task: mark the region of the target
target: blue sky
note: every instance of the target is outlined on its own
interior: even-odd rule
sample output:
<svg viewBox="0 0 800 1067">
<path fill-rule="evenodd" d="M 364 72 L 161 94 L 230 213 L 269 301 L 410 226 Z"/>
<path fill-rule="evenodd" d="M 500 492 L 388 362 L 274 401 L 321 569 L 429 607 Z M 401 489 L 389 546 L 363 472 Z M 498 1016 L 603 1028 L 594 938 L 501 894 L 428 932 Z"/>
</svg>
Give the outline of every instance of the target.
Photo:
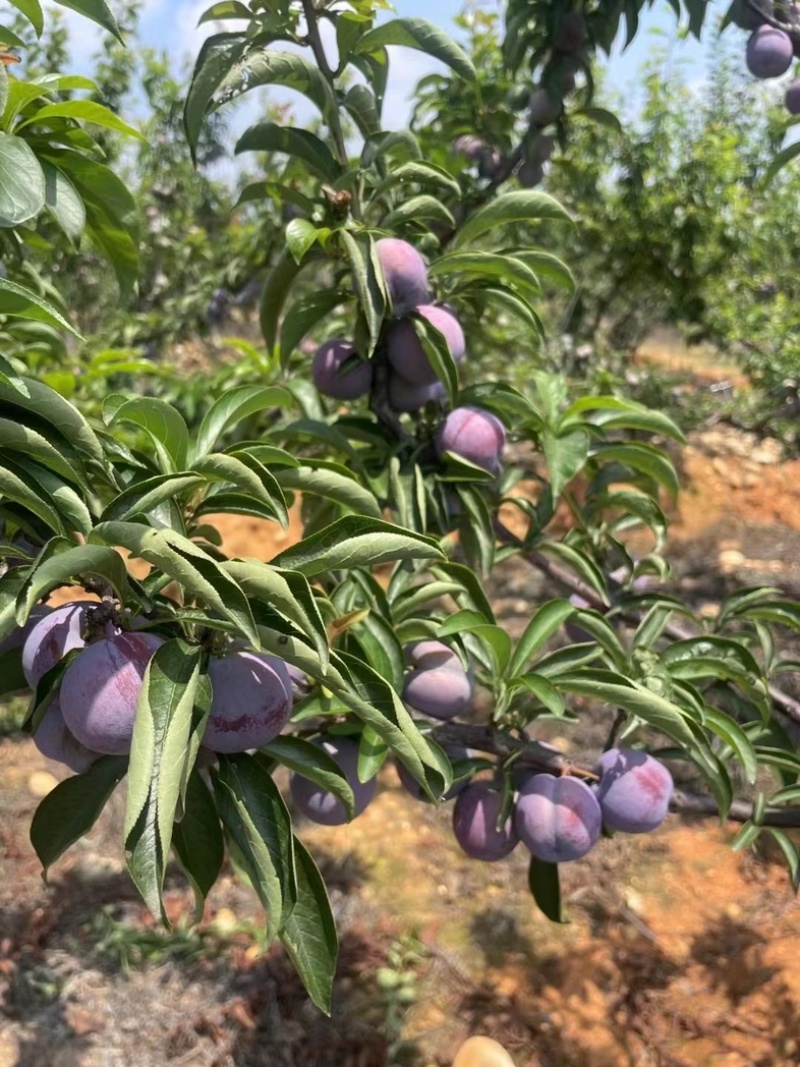
<svg viewBox="0 0 800 1067">
<path fill-rule="evenodd" d="M 636 72 L 651 49 L 665 47 L 671 40 L 675 42 L 674 55 L 686 68 L 691 80 L 701 80 L 705 66 L 705 51 L 710 45 L 699 46 L 691 40 L 675 41 L 675 18 L 665 0 L 661 0 L 642 19 L 640 32 L 632 46 L 624 53 L 615 49 L 609 68 L 609 84 L 630 99 Z M 214 26 L 197 27 L 199 16 L 210 4 L 210 0 L 144 0 L 142 27 L 143 43 L 167 49 L 179 59 L 193 58 L 205 36 L 214 31 Z M 409 113 L 409 97 L 416 82 L 430 70 L 441 69 L 438 64 L 422 54 L 405 49 L 394 49 L 392 57 L 392 76 L 387 97 L 387 112 L 384 117 L 386 126 L 392 128 L 403 124 Z M 424 16 L 448 30 L 453 30 L 453 19 L 463 8 L 463 0 L 394 0 L 397 14 Z M 66 15 L 73 28 L 73 67 L 86 69 L 99 37 L 83 19 L 67 11 Z M 282 98 L 296 104 L 299 119 L 304 117 L 303 99 L 292 93 Z M 502 7 L 500 0 L 481 0 L 483 8 Z M 727 0 L 712 0 L 712 7 L 721 12 L 725 8 Z"/>
</svg>

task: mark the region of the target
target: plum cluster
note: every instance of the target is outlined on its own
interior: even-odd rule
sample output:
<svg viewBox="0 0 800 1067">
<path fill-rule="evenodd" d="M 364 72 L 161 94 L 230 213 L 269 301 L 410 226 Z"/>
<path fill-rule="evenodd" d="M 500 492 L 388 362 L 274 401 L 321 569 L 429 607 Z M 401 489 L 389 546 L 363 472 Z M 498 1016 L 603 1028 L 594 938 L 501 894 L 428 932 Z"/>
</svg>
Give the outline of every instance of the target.
<svg viewBox="0 0 800 1067">
<path fill-rule="evenodd" d="M 453 815 L 453 828 L 456 839 L 463 851 L 473 859 L 496 861 L 508 855 L 521 841 L 538 860 L 556 864 L 577 860 L 586 855 L 598 841 L 603 828 L 631 833 L 649 832 L 657 828 L 666 816 L 673 788 L 671 775 L 662 763 L 644 752 L 626 749 L 609 749 L 595 766 L 600 780 L 591 786 L 576 777 L 541 773 L 523 778 L 511 808 L 503 820 L 503 795 L 491 782 L 476 781 L 458 794 Z"/>
<path fill-rule="evenodd" d="M 81 774 L 100 755 L 126 755 L 130 750 L 137 707 L 147 667 L 165 639 L 150 632 L 125 629 L 102 616 L 106 609 L 91 601 L 77 601 L 52 609 L 46 605 L 35 606 L 27 623 L 3 642 L 0 652 L 20 647 L 23 674 L 32 689 L 70 653 L 76 653 L 64 669 L 58 688 L 33 738 L 42 753 Z M 294 697 L 293 679 L 286 663 L 273 656 L 233 648 L 223 655 L 210 655 L 208 672 L 214 694 L 202 744 L 215 753 L 240 752 L 260 747 L 279 734 L 290 718 Z M 133 624 L 147 623 L 140 617 Z"/>
<path fill-rule="evenodd" d="M 442 335 L 452 358 L 457 365 L 465 358 L 466 344 L 463 329 L 451 309 L 433 303 L 425 261 L 412 245 L 400 238 L 381 238 L 375 246 L 393 316 L 384 332 L 384 346 L 388 370 L 387 395 L 390 408 L 396 413 L 415 413 L 431 404 L 442 410 L 447 399 L 447 392 L 431 363 L 410 317 L 412 313 L 423 319 Z M 450 411 L 437 432 L 434 443 L 440 460 L 447 453 L 452 453 L 494 474 L 499 473 L 506 428 L 492 413 L 473 407 L 459 407 Z M 362 359 L 351 341 L 341 338 L 325 341 L 317 350 L 311 367 L 314 384 L 321 393 L 339 400 L 352 400 L 369 393 L 373 389 L 374 369 L 372 362 Z"/>
<path fill-rule="evenodd" d="M 789 71 L 795 57 L 800 55 L 800 5 L 793 3 L 774 4 L 764 0 L 760 5 L 764 15 L 760 14 L 743 1 L 737 21 L 741 27 L 751 31 L 746 48 L 746 62 L 748 69 L 753 76 L 763 80 L 781 77 Z M 800 78 L 796 78 L 788 85 L 784 100 L 786 108 L 791 115 L 800 115 Z M 793 36 L 768 22 L 764 16 L 779 16 L 788 23 L 798 27 L 798 34 Z"/>
<path fill-rule="evenodd" d="M 554 38 L 552 51 L 540 82 L 531 93 L 528 103 L 528 132 L 523 144 L 524 157 L 516 176 L 523 188 L 533 188 L 543 181 L 545 164 L 549 161 L 555 146 L 555 137 L 545 131 L 560 119 L 564 111 L 566 98 L 576 89 L 576 75 L 587 63 L 585 50 L 588 39 L 588 30 L 584 15 L 579 11 L 568 11 L 563 14 Z"/>
</svg>

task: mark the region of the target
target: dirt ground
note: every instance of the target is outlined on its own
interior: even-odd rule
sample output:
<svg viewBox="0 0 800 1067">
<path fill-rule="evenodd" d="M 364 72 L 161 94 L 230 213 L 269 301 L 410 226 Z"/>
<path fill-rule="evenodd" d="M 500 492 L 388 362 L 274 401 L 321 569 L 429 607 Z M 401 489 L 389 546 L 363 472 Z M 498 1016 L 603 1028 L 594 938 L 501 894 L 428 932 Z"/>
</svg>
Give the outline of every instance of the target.
<svg viewBox="0 0 800 1067">
<path fill-rule="evenodd" d="M 500 864 L 478 864 L 460 854 L 449 831 L 450 811 L 416 802 L 401 789 L 392 767 L 384 769 L 380 796 L 354 824 L 336 830 L 301 824 L 300 831 L 320 863 L 330 888 L 343 945 L 331 1020 L 310 1006 L 280 949 L 263 950 L 259 910 L 252 893 L 227 876 L 214 888 L 200 927 L 190 927 L 191 898 L 177 871 L 168 877 L 168 906 L 177 931 L 171 940 L 154 929 L 126 879 L 119 843 L 123 798 L 116 796 L 96 827 L 55 868 L 44 887 L 26 831 L 39 798 L 63 775 L 26 741 L 11 735 L 0 744 L 0 1067 L 301 1067 L 445 1067 L 466 1035 L 486 1032 L 507 1045 L 519 1067 L 794 1067 L 800 1064 L 800 912 L 780 863 L 772 855 L 733 854 L 728 847 L 735 828 L 671 817 L 657 834 L 603 841 L 583 862 L 564 866 L 562 880 L 570 924 L 554 927 L 535 911 L 526 890 L 526 863 L 521 848 Z M 676 573 L 699 604 L 712 604 L 736 585 L 768 581 L 800 596 L 800 463 L 780 463 L 777 446 L 719 428 L 694 437 L 682 458 L 685 488 L 671 534 Z M 493 591 L 497 610 L 511 628 L 521 625 L 542 587 L 519 563 L 500 572 Z M 283 547 L 253 519 L 221 522 L 230 551 L 268 556 Z M 555 741 L 568 751 L 580 752 L 566 736 Z"/>
</svg>

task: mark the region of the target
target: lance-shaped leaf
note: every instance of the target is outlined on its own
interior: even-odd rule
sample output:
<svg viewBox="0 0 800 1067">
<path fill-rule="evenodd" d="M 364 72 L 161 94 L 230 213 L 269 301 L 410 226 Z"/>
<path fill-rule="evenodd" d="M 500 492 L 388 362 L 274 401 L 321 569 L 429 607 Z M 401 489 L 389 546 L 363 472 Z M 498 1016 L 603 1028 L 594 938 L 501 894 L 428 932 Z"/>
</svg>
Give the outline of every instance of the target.
<svg viewBox="0 0 800 1067">
<path fill-rule="evenodd" d="M 297 901 L 280 934 L 281 940 L 312 1000 L 320 1010 L 330 1015 L 332 988 L 338 953 L 338 936 L 325 883 L 311 856 L 300 841 L 295 837 L 294 848 L 297 882 Z"/>
<path fill-rule="evenodd" d="M 84 774 L 71 776 L 58 784 L 40 803 L 33 817 L 30 834 L 32 844 L 43 867 L 45 876 L 49 867 L 75 842 L 89 832 L 115 788 L 127 771 L 127 757 L 107 757 L 98 758 Z"/>
<path fill-rule="evenodd" d="M 319 746 L 296 736 L 286 735 L 277 737 L 272 741 L 261 747 L 260 751 L 278 761 L 292 771 L 312 781 L 325 790 L 334 794 L 342 802 L 350 820 L 354 814 L 354 795 L 348 780 L 339 766 L 327 752 Z"/>
<path fill-rule="evenodd" d="M 235 147 L 236 154 L 248 151 L 253 151 L 284 154 L 301 161 L 319 177 L 329 182 L 334 182 L 342 175 L 342 168 L 325 142 L 315 134 L 299 128 L 284 126 L 271 122 L 261 122 L 250 127 L 243 133 Z"/>
<path fill-rule="evenodd" d="M 119 396 L 110 396 L 104 404 L 104 415 L 109 426 L 122 421 L 129 422 L 143 429 L 151 438 L 156 448 L 161 468 L 166 474 L 185 469 L 188 451 L 189 437 L 185 421 L 178 411 L 171 405 L 157 398 L 139 397 L 119 402 Z"/>
<path fill-rule="evenodd" d="M 220 83 L 215 102 L 224 103 L 262 85 L 275 84 L 298 91 L 312 101 L 319 110 L 323 117 L 327 117 L 335 107 L 333 92 L 329 83 L 316 66 L 301 54 L 254 48 L 234 58 L 229 70 Z"/>
<path fill-rule="evenodd" d="M 243 54 L 247 46 L 247 35 L 243 32 L 218 34 L 206 39 L 201 48 L 194 69 L 191 82 L 184 109 L 184 123 L 188 141 L 193 158 L 196 158 L 196 149 L 205 116 L 220 85 L 235 63 Z"/>
<path fill-rule="evenodd" d="M 80 336 L 57 309 L 37 294 L 23 286 L 7 278 L 0 278 L 0 314 L 31 319 L 43 322 L 67 330 L 75 336 Z M 2 171 L 0 167 L 0 180 L 2 180 Z"/>
<path fill-rule="evenodd" d="M 91 535 L 91 541 L 128 548 L 131 554 L 152 564 L 181 585 L 189 596 L 197 597 L 209 607 L 233 623 L 255 648 L 259 647 L 258 632 L 246 597 L 237 584 L 219 563 L 190 540 L 170 530 L 156 530 L 136 523 L 110 521 L 97 524 Z"/>
<path fill-rule="evenodd" d="M 219 875 L 224 859 L 224 842 L 216 807 L 213 797 L 196 767 L 189 778 L 185 799 L 185 811 L 181 820 L 174 825 L 172 843 L 175 850 L 195 893 L 196 909 L 196 922 L 202 917 L 204 901 Z"/>
<path fill-rule="evenodd" d="M 194 450 L 195 459 L 210 452 L 215 443 L 225 432 L 252 415 L 269 408 L 289 408 L 294 406 L 294 397 L 285 389 L 278 386 L 266 387 L 245 385 L 224 393 L 211 407 L 203 419 L 197 434 Z"/>
<path fill-rule="evenodd" d="M 246 754 L 220 757 L 219 770 L 213 778 L 219 813 L 226 832 L 237 847 L 242 862 L 266 913 L 267 921 L 267 940 L 271 942 L 288 920 L 298 898 L 298 886 L 290 816 L 279 790 L 272 778 L 254 757 Z"/>
<path fill-rule="evenodd" d="M 435 24 L 423 18 L 397 18 L 385 22 L 364 34 L 355 45 L 356 54 L 371 54 L 387 46 L 401 46 L 421 51 L 447 65 L 461 77 L 469 81 L 475 81 L 477 76 L 472 62 L 465 52 L 445 33 Z"/>
<path fill-rule="evenodd" d="M 444 560 L 444 554 L 432 538 L 417 534 L 381 520 L 359 516 L 347 516 L 340 519 L 281 553 L 270 562 L 275 565 L 299 571 L 308 578 L 331 570 L 367 567 L 389 562 L 414 559 Z"/>
<path fill-rule="evenodd" d="M 84 578 L 90 576 L 100 578 L 109 583 L 123 602 L 129 599 L 130 591 L 126 566 L 120 554 L 110 547 L 86 544 L 72 548 L 35 563 L 17 597 L 17 618 L 20 625 L 24 623 L 33 605 L 46 594 L 78 577 Z"/>
<path fill-rule="evenodd" d="M 276 472 L 276 479 L 283 488 L 323 497 L 356 513 L 380 519 L 383 513 L 375 496 L 351 475 L 322 467 L 300 466 L 295 468 L 282 468 Z"/>
<path fill-rule="evenodd" d="M 491 232 L 504 225 L 543 220 L 572 221 L 570 216 L 564 207 L 550 195 L 540 192 L 525 190 L 517 190 L 500 195 L 482 208 L 475 212 L 457 232 L 452 243 L 454 248 L 461 248 L 486 233 Z"/>
<path fill-rule="evenodd" d="M 515 676 L 524 671 L 532 656 L 556 633 L 558 629 L 575 611 L 574 606 L 564 599 L 554 599 L 541 604 L 532 617 L 519 640 L 508 669 L 511 676 Z"/>
<path fill-rule="evenodd" d="M 162 894 L 165 869 L 171 845 L 173 825 L 183 784 L 188 777 L 187 761 L 195 698 L 201 663 L 201 650 L 175 638 L 160 647 L 146 669 L 135 718 L 128 775 L 127 801 L 124 834 L 128 871 L 152 914 L 166 923 Z"/>
<path fill-rule="evenodd" d="M 119 26 L 112 10 L 105 0 L 55 0 L 60 6 L 65 7 L 78 13 L 94 22 L 114 35 L 118 40 L 122 41 Z"/>
<path fill-rule="evenodd" d="M 41 165 L 27 141 L 20 137 L 0 132 L 0 228 L 13 228 L 35 217 L 45 207 L 45 180 Z"/>
</svg>

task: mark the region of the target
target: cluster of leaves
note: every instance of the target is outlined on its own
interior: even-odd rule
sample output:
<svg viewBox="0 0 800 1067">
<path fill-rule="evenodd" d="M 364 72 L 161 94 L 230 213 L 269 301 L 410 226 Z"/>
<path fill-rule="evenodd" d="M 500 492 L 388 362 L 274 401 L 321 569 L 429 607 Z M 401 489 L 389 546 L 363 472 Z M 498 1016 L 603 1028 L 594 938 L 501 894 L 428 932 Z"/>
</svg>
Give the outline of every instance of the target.
<svg viewBox="0 0 800 1067">
<path fill-rule="evenodd" d="M 538 724 L 555 717 L 580 731 L 587 700 L 609 710 L 615 736 L 662 739 L 668 755 L 709 786 L 722 818 L 731 810 L 735 767 L 753 784 L 761 767 L 778 771 L 778 788 L 759 793 L 740 844 L 772 832 L 785 852 L 795 884 L 800 876 L 797 846 L 770 822 L 774 809 L 797 801 L 800 762 L 773 706 L 771 680 L 792 667 L 775 654 L 772 625 L 800 628 L 799 607 L 768 588 L 728 600 L 717 619 L 676 636 L 675 616 L 692 616 L 684 603 L 657 590 L 635 595 L 632 579 L 641 572 L 664 573 L 661 493 L 677 491 L 676 474 L 659 441 L 682 438 L 668 418 L 621 398 L 600 396 L 571 401 L 560 378 L 531 373 L 527 390 L 484 380 L 461 390 L 456 366 L 439 332 L 411 319 L 452 404 L 472 404 L 494 412 L 508 426 L 521 459 L 497 478 L 455 455 L 442 462 L 431 445 L 440 416 L 434 409 L 402 420 L 387 413 L 381 375 L 392 310 L 374 243 L 380 235 L 399 235 L 428 251 L 435 294 L 458 310 L 478 307 L 490 329 L 512 316 L 540 337 L 541 275 L 571 286 L 570 272 L 552 253 L 532 247 L 526 236 L 546 222 L 548 237 L 570 217 L 557 201 L 539 192 L 483 190 L 458 221 L 450 207 L 465 190 L 458 168 L 426 160 L 414 133 L 381 128 L 389 45 L 413 46 L 443 61 L 477 93 L 474 65 L 442 31 L 421 19 L 396 18 L 376 25 L 377 5 L 366 0 L 322 8 L 253 2 L 216 4 L 204 17 L 247 19 L 246 30 L 212 36 L 201 51 L 185 107 L 189 144 L 196 149 L 206 115 L 257 85 L 278 84 L 305 92 L 321 112 L 315 132 L 270 121 L 247 130 L 238 149 L 283 153 L 289 160 L 279 178 L 258 182 L 247 196 L 297 208 L 265 286 L 261 310 L 267 366 L 284 384 L 241 384 L 212 403 L 194 428 L 163 398 L 111 393 L 91 418 L 37 377 L 0 365 L 0 515 L 7 540 L 0 548 L 0 640 L 25 623 L 33 606 L 65 583 L 102 590 L 165 639 L 147 670 L 137 712 L 130 758 L 107 756 L 55 788 L 35 813 L 31 837 L 45 869 L 90 828 L 115 786 L 127 775 L 126 849 L 130 873 L 153 913 L 162 919 L 165 863 L 173 850 L 202 902 L 227 857 L 250 879 L 266 910 L 268 939 L 281 938 L 317 1005 L 329 1009 L 337 938 L 323 880 L 299 839 L 272 773 L 281 764 L 312 779 L 354 809 L 346 776 L 307 738 L 322 729 L 359 737 L 358 777 L 368 781 L 392 753 L 434 800 L 448 791 L 454 772 L 431 727 L 421 729 L 402 702 L 405 644 L 425 637 L 449 640 L 473 665 L 489 704 L 483 753 L 469 770 L 495 772 L 511 801 L 511 763 L 555 766 L 535 740 Z M 210 708 L 209 654 L 233 641 L 274 654 L 303 671 L 314 684 L 294 710 L 292 729 L 254 754 L 215 757 L 200 747 Z M 497 563 L 514 554 L 560 568 L 598 610 L 555 599 L 537 606 L 517 642 L 499 625 L 482 585 Z M 330 412 L 310 383 L 303 339 L 333 322 L 344 323 L 377 372 L 369 404 Z M 296 494 L 303 495 L 303 539 L 268 562 L 227 558 L 209 516 L 240 513 L 285 524 Z M 93 143 L 75 115 L 32 122 L 29 146 L 37 161 L 93 155 Z M 0 284 L 1 312 L 64 326 L 56 310 L 33 290 Z M 43 677 L 31 699 L 25 728 L 36 731 L 59 685 L 68 658 Z M 23 689 L 18 649 L 0 659 L 3 694 Z M 573 618 L 592 639 L 554 650 L 551 643 L 566 620 Z M 649 531 L 654 551 L 636 564 L 625 545 L 630 529 Z M 322 18 L 333 22 L 339 67 L 332 69 L 318 29 Z M 499 518 L 503 504 L 521 512 L 523 532 L 513 536 Z M 532 889 L 538 901 L 557 895 L 557 870 Z M 575 515 L 574 529 L 560 535 L 555 520 L 560 503 Z M 344 144 L 345 115 L 362 134 L 360 152 Z M 515 490 L 526 472 L 539 483 L 533 501 Z M 6 240 L 22 240 L 30 217 L 7 227 Z M 313 59 L 274 47 L 287 40 L 310 49 Z M 150 566 L 145 578 L 128 572 L 127 555 Z M 607 576 L 622 561 L 630 578 L 621 587 Z M 97 242 L 113 262 L 120 249 Z"/>
</svg>

